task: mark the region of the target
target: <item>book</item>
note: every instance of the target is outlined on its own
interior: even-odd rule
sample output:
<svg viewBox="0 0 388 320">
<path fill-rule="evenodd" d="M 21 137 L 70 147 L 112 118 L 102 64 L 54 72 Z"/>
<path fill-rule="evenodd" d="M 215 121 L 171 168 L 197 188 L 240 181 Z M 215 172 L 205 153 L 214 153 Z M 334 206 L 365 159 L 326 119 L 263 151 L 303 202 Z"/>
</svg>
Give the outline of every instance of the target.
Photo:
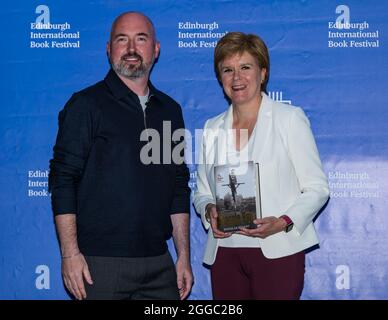
<svg viewBox="0 0 388 320">
<path fill-rule="evenodd" d="M 224 232 L 231 232 L 238 231 L 240 227 L 249 228 L 254 228 L 258 227 L 252 222 L 257 218 L 262 218 L 261 208 L 260 185 L 259 164 L 249 160 L 249 162 L 240 163 L 238 166 L 228 165 L 223 165 L 215 166 L 216 200 L 216 208 L 218 215 L 217 221 L 218 229 Z"/>
</svg>

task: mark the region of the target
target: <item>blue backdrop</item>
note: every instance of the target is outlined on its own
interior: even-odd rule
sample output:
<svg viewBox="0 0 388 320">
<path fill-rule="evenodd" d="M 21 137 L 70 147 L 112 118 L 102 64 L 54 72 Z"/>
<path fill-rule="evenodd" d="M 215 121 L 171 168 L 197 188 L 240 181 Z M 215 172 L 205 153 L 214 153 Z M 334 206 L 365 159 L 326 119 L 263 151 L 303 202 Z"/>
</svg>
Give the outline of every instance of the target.
<svg viewBox="0 0 388 320">
<path fill-rule="evenodd" d="M 388 185 L 388 139 L 386 123 L 388 119 L 387 61 L 388 3 L 382 0 L 349 0 L 345 3 L 329 0 L 240 1 L 218 0 L 208 1 L 138 0 L 134 1 L 110 0 L 67 1 L 63 0 L 29 1 L 6 1 L 2 2 L 2 15 L 1 86 L 2 104 L 0 110 L 0 299 L 69 299 L 61 280 L 59 251 L 47 189 L 48 164 L 57 132 L 57 115 L 71 94 L 102 79 L 108 70 L 105 48 L 113 18 L 124 11 L 133 10 L 143 11 L 154 21 L 161 44 L 161 55 L 150 77 L 156 86 L 176 99 L 182 106 L 187 128 L 192 132 L 203 127 L 205 120 L 224 111 L 227 105 L 213 71 L 213 46 L 221 36 L 230 31 L 241 31 L 259 34 L 269 46 L 271 60 L 270 95 L 275 99 L 302 107 L 310 119 L 331 189 L 331 199 L 315 223 L 321 242 L 320 248 L 307 254 L 303 299 L 388 299 L 387 201 Z M 209 271 L 201 264 L 206 236 L 198 216 L 192 209 L 191 224 L 192 264 L 196 281 L 189 299 L 211 299 Z M 190 165 L 192 178 L 189 185 L 195 190 L 196 165 Z M 41 29 L 42 24 L 51 28 Z"/>
</svg>

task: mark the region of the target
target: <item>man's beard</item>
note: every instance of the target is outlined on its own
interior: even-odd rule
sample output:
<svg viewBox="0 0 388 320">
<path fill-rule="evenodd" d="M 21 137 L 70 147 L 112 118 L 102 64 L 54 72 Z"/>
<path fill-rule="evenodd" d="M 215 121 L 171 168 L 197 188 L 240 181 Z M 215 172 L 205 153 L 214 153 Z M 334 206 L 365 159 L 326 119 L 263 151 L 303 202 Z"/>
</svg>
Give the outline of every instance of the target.
<svg viewBox="0 0 388 320">
<path fill-rule="evenodd" d="M 128 79 L 137 79 L 143 77 L 149 73 L 150 69 L 150 65 L 143 63 L 143 60 L 141 56 L 136 53 L 132 54 L 127 54 L 121 57 L 120 61 L 119 62 L 115 64 L 112 60 L 110 60 L 112 68 L 116 73 Z M 124 60 L 127 58 L 132 58 L 130 57 L 134 57 L 140 61 L 140 65 L 133 65 L 129 64 Z"/>
</svg>

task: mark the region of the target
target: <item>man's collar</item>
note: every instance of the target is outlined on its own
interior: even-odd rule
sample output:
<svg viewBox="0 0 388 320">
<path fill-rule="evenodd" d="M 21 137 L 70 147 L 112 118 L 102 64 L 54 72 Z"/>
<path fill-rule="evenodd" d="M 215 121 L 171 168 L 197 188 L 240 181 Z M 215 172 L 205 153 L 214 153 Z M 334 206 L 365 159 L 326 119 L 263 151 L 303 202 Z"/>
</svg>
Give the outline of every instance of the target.
<svg viewBox="0 0 388 320">
<path fill-rule="evenodd" d="M 117 99 L 121 99 L 128 95 L 132 97 L 137 97 L 136 93 L 135 93 L 129 88 L 125 85 L 125 84 L 119 77 L 114 70 L 110 69 L 104 80 L 109 88 L 113 94 Z M 153 96 L 158 97 L 161 93 L 154 87 L 150 81 L 148 82 L 149 92 L 149 97 Z"/>
</svg>

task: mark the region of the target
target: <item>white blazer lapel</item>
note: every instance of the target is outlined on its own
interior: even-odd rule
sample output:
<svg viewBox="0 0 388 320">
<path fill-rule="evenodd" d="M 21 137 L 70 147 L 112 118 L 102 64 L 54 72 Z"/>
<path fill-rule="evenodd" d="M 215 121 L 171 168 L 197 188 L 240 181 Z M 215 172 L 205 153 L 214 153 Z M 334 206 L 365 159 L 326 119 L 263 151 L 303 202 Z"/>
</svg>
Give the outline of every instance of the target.
<svg viewBox="0 0 388 320">
<path fill-rule="evenodd" d="M 263 158 L 263 151 L 266 147 L 266 143 L 268 142 L 272 126 L 272 100 L 264 93 L 262 93 L 262 100 L 257 121 L 256 126 L 255 133 L 255 137 L 253 149 L 253 160 L 259 163 L 263 161 L 262 156 Z"/>
<path fill-rule="evenodd" d="M 232 126 L 233 110 L 232 105 L 230 105 L 228 109 L 225 113 L 223 119 L 223 123 L 220 123 L 220 125 L 217 130 L 218 130 L 217 137 L 217 149 L 215 163 L 217 165 L 223 165 L 227 163 L 228 140 L 230 134 L 230 130 Z"/>
</svg>

